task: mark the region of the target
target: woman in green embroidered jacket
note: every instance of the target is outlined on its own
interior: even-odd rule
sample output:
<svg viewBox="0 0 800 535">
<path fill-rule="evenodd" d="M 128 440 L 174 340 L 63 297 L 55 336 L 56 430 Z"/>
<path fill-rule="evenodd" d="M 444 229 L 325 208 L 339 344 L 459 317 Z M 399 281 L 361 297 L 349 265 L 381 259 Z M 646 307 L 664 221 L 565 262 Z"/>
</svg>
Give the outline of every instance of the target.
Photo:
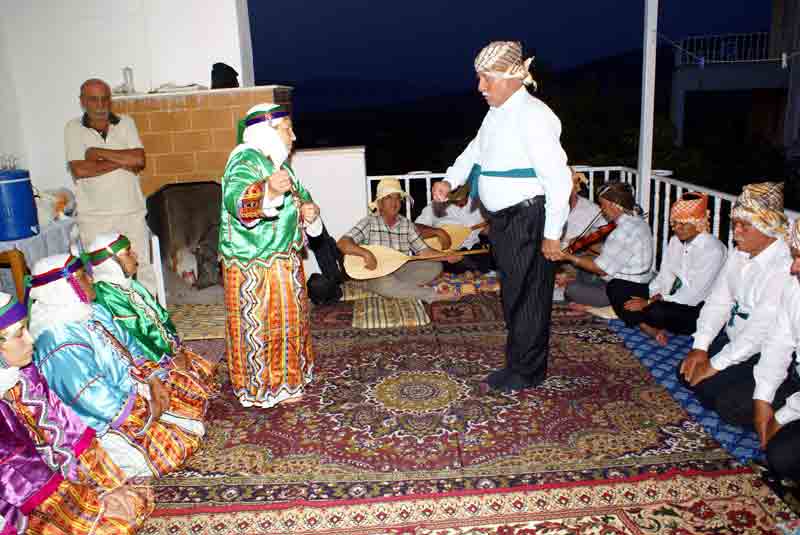
<svg viewBox="0 0 800 535">
<path fill-rule="evenodd" d="M 323 231 L 318 208 L 286 162 L 295 139 L 288 111 L 278 104 L 262 104 L 253 107 L 239 124 L 239 145 L 231 152 L 222 181 L 222 198 L 219 251 L 222 260 L 226 310 L 226 355 L 232 387 L 241 405 L 268 408 L 282 402 L 295 402 L 302 397 L 304 388 L 312 379 L 314 361 L 309 322 L 309 304 L 301 253 L 306 243 L 306 235 L 317 236 Z"/>
<path fill-rule="evenodd" d="M 168 313 L 149 292 L 134 278 L 138 265 L 137 255 L 126 236 L 116 233 L 105 233 L 97 236 L 88 248 L 88 261 L 92 267 L 96 300 L 111 312 L 115 322 L 128 332 L 141 346 L 143 355 L 155 362 L 170 360 L 175 367 L 191 372 L 191 376 L 197 379 L 196 391 L 206 398 L 215 395 L 218 390 L 214 376 L 214 365 L 182 344 Z"/>
</svg>

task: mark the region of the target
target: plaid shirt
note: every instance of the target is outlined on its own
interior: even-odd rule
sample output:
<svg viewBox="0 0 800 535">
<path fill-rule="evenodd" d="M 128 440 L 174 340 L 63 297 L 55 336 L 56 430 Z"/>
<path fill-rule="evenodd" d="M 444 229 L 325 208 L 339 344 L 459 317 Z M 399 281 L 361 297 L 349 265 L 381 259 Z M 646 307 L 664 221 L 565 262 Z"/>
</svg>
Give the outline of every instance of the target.
<svg viewBox="0 0 800 535">
<path fill-rule="evenodd" d="M 608 237 L 603 246 L 601 255 L 596 258 L 595 263 L 608 275 L 605 280 L 620 279 L 638 283 L 648 283 L 652 277 L 652 270 L 654 248 L 653 239 L 649 225 L 643 218 L 622 214 L 616 221 L 617 227 Z"/>
<path fill-rule="evenodd" d="M 357 245 L 378 245 L 385 246 L 406 254 L 416 254 L 428 247 L 417 232 L 414 224 L 402 215 L 398 215 L 395 225 L 390 228 L 380 215 L 369 215 L 361 220 L 344 235 L 352 238 Z"/>
</svg>

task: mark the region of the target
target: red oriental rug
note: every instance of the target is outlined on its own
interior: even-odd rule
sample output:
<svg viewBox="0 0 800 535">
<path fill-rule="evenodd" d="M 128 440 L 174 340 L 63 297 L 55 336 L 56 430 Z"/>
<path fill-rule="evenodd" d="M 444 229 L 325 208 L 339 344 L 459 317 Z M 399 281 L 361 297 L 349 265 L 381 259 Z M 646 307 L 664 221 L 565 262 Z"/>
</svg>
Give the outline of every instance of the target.
<svg viewBox="0 0 800 535">
<path fill-rule="evenodd" d="M 241 408 L 230 391 L 223 359 L 218 371 L 223 393 L 210 407 L 205 442 L 181 471 L 155 482 L 157 512 L 142 531 L 150 535 L 292 533 L 383 534 L 669 534 L 776 533 L 775 524 L 795 518 L 750 469 L 735 462 L 657 383 L 605 324 L 599 324 L 561 308 L 554 310 L 548 378 L 541 386 L 514 394 L 487 393 L 481 384 L 487 373 L 503 364 L 505 335 L 498 303 L 483 295 L 452 303 L 435 304 L 431 309 L 432 324 L 420 329 L 362 330 L 347 328 L 347 311 L 340 305 L 314 311 L 317 364 L 314 380 L 300 403 L 263 410 Z M 223 340 L 204 340 L 201 349 L 219 359 L 225 349 Z"/>
<path fill-rule="evenodd" d="M 783 504 L 748 469 L 712 473 L 671 473 L 614 480 L 577 482 L 510 489 L 491 489 L 366 500 L 330 500 L 314 503 L 300 501 L 246 506 L 205 506 L 157 512 L 143 530 L 150 534 L 173 534 L 184 533 L 196 535 L 248 534 L 453 535 L 662 535 L 723 534 L 754 535 L 781 534 L 776 524 L 791 519 Z"/>
</svg>

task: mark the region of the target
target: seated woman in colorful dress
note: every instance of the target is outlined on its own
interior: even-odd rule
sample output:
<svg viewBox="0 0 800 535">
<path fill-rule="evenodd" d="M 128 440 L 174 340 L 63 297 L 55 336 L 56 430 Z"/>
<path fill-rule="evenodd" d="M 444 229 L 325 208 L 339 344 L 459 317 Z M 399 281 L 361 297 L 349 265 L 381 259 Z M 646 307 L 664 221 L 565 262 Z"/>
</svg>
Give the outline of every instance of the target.
<svg viewBox="0 0 800 535">
<path fill-rule="evenodd" d="M 0 438 L 0 534 L 129 534 L 135 533 L 152 511 L 153 501 L 150 487 L 126 484 L 126 476 L 100 445 L 91 429 L 49 389 L 47 382 L 31 362 L 33 349 L 31 337 L 27 329 L 27 309 L 8 294 L 0 293 Z"/>
<path fill-rule="evenodd" d="M 175 367 L 197 377 L 199 387 L 208 391 L 208 397 L 219 392 L 214 377 L 214 365 L 182 344 L 168 313 L 149 292 L 134 278 L 137 272 L 138 258 L 127 237 L 118 233 L 105 233 L 97 236 L 88 248 L 88 258 L 92 268 L 92 275 L 97 302 L 106 307 L 111 313 L 115 322 L 137 341 L 145 357 L 154 362 L 166 362 L 171 360 Z"/>
<path fill-rule="evenodd" d="M 163 365 L 146 359 L 138 343 L 114 322 L 110 312 L 101 305 L 92 303 L 95 293 L 91 278 L 85 273 L 81 259 L 69 255 L 56 255 L 39 260 L 34 266 L 32 283 L 31 333 L 35 341 L 34 361 L 57 395 L 76 412 L 84 422 L 95 430 L 103 446 L 128 476 L 162 476 L 179 468 L 198 447 L 205 430 L 203 421 L 208 404 L 206 391 L 198 386 L 196 378 L 168 363 Z"/>
</svg>

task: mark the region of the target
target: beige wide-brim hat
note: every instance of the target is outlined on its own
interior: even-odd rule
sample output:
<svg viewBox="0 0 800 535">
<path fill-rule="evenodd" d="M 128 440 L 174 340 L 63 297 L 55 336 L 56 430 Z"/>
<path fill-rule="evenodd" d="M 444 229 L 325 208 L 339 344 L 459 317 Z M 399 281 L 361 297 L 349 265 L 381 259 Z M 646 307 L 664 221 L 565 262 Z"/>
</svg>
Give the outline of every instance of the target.
<svg viewBox="0 0 800 535">
<path fill-rule="evenodd" d="M 379 181 L 377 188 L 375 199 L 374 201 L 369 203 L 369 209 L 374 212 L 378 207 L 378 201 L 385 197 L 398 192 L 403 199 L 409 196 L 407 194 L 402 188 L 399 180 L 394 178 L 385 178 Z"/>
</svg>

